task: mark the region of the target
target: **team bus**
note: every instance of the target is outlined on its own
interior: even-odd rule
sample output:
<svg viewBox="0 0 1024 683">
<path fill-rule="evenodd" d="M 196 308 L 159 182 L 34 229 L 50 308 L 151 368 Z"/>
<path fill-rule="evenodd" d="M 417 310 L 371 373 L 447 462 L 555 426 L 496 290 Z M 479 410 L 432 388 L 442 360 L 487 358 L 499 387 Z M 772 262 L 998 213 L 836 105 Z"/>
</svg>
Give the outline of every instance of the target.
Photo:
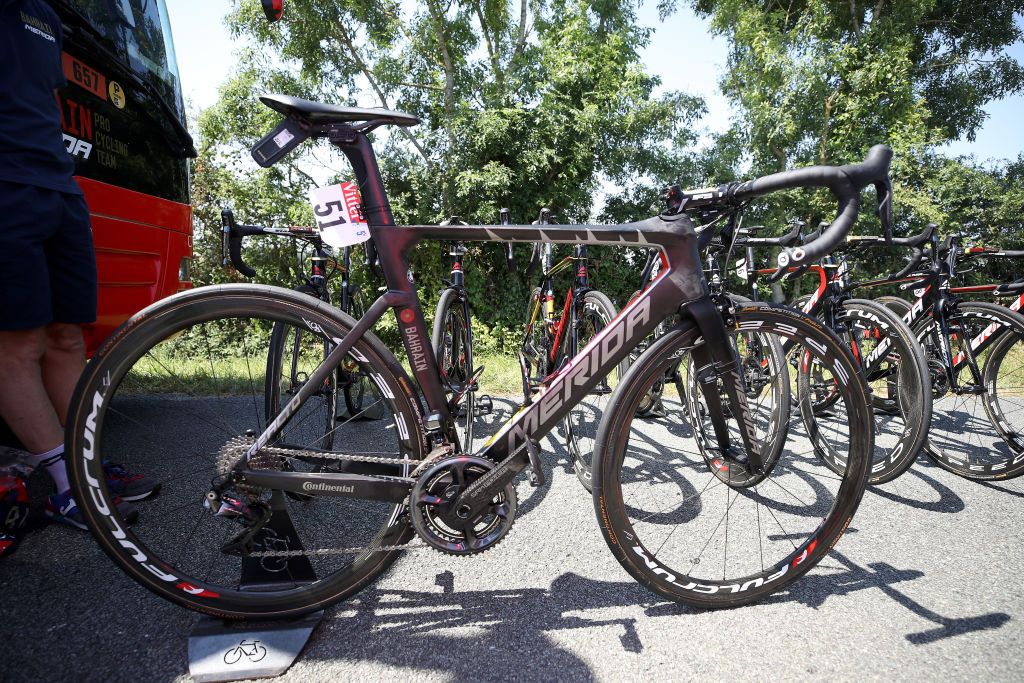
<svg viewBox="0 0 1024 683">
<path fill-rule="evenodd" d="M 68 85 L 57 93 L 65 145 L 76 164 L 76 179 L 83 191 L 91 214 L 99 277 L 98 317 L 96 323 L 85 329 L 89 354 L 125 319 L 152 302 L 191 286 L 189 268 L 192 252 L 192 217 L 189 196 L 188 159 L 197 153 L 185 125 L 185 110 L 165 0 L 48 0 L 63 22 L 64 34 L 62 62 Z"/>
</svg>

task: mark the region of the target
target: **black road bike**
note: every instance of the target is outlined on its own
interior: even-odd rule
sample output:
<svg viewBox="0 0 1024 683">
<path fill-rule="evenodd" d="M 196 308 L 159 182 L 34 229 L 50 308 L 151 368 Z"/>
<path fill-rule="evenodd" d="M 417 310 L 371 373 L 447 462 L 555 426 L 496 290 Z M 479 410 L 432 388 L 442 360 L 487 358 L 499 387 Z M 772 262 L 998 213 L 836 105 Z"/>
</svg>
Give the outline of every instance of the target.
<svg viewBox="0 0 1024 683">
<path fill-rule="evenodd" d="M 294 289 L 336 307 L 350 315 L 360 318 L 365 311 L 365 299 L 361 287 L 352 280 L 352 247 L 345 247 L 338 258 L 325 246 L 317 229 L 299 226 L 279 228 L 237 224 L 231 209 L 221 211 L 224 260 L 245 276 L 254 277 L 257 272 L 243 261 L 242 252 L 244 238 L 248 236 L 271 236 L 288 238 L 301 245 L 298 258 L 303 281 Z M 304 406 L 302 413 L 282 428 L 279 435 L 281 441 L 300 447 L 331 449 L 339 429 L 353 420 L 381 418 L 383 413 L 380 398 L 370 378 L 351 359 L 324 380 Z M 328 355 L 332 346 L 331 342 L 307 333 L 305 328 L 282 324 L 273 325 L 269 340 L 263 397 L 266 415 L 275 415 L 307 382 L 310 374 Z"/>
<path fill-rule="evenodd" d="M 459 439 L 457 446 L 458 452 L 473 453 L 473 447 L 476 416 L 492 413 L 493 401 L 489 395 L 477 396 L 479 380 L 485 368 L 474 366 L 472 319 L 469 295 L 465 285 L 464 257 L 468 249 L 463 241 L 444 242 L 451 263 L 450 278 L 446 281 L 435 310 L 431 341 L 446 392 L 449 397 L 449 410 L 457 423 Z M 453 216 L 441 225 L 465 225 L 458 216 Z M 506 244 L 506 261 L 511 271 L 512 259 L 512 245 Z M 500 210 L 502 225 L 509 225 L 509 209 Z"/>
<path fill-rule="evenodd" d="M 902 246 L 913 249 L 905 269 L 895 276 L 851 284 L 852 288 L 899 284 L 900 289 L 912 291 L 916 298 L 911 304 L 893 296 L 878 299 L 899 312 L 924 346 L 931 375 L 933 418 L 926 453 L 943 468 L 966 478 L 982 480 L 1010 479 L 1024 474 L 1024 316 L 1006 307 L 992 303 L 962 300 L 961 295 L 975 293 L 974 288 L 954 286 L 964 255 L 958 234 L 939 241 L 937 226 L 929 225 L 917 236 L 903 239 Z M 865 248 L 885 245 L 879 238 L 853 237 L 850 242 Z M 1020 285 L 998 285 L 990 291 L 1008 294 L 1020 294 Z"/>
<path fill-rule="evenodd" d="M 527 305 L 524 338 L 519 353 L 524 395 L 524 405 L 529 405 L 538 393 L 544 391 L 550 379 L 556 376 L 589 341 L 599 334 L 619 313 L 607 295 L 590 287 L 587 243 L 573 245 L 572 254 L 554 264 L 552 243 L 536 243 L 526 270 L 528 276 L 540 266 L 540 282 L 531 292 Z M 567 447 L 574 472 L 588 491 L 592 491 L 592 461 L 597 430 L 613 390 L 627 369 L 629 361 L 623 361 L 604 377 L 568 413 L 563 423 Z M 555 277 L 567 271 L 572 271 L 572 280 L 559 311 L 556 307 Z M 543 208 L 535 225 L 550 225 L 550 209 Z"/>
<path fill-rule="evenodd" d="M 766 304 L 728 305 L 709 296 L 699 257 L 701 238 L 684 211 L 691 205 L 740 205 L 766 193 L 794 187 L 826 187 L 836 196 L 840 214 L 819 240 L 783 253 L 784 265 L 817 260 L 840 241 L 858 216 L 861 188 L 875 183 L 884 220 L 889 221 L 888 147 L 874 147 L 862 163 L 839 167 L 810 167 L 682 195 L 671 211 L 643 221 L 623 225 L 395 226 L 368 133 L 383 125 L 413 126 L 419 119 L 396 111 L 344 108 L 275 94 L 261 99 L 284 118 L 254 149 L 254 159 L 267 167 L 308 138 L 328 138 L 354 166 L 371 235 L 364 247 L 378 254 L 387 289 L 359 320 L 305 294 L 269 286 L 241 284 L 197 288 L 152 305 L 128 321 L 98 350 L 77 387 L 66 435 L 75 496 L 97 541 L 124 572 L 165 599 L 222 618 L 286 617 L 319 609 L 353 594 L 377 578 L 411 542 L 457 556 L 484 552 L 505 537 L 517 516 L 515 477 L 528 467 L 542 473 L 536 445 L 665 318 L 678 315 L 678 321 L 634 363 L 615 391 L 602 419 L 593 455 L 593 500 L 599 526 L 613 555 L 638 582 L 665 598 L 707 608 L 741 605 L 780 590 L 818 563 L 849 526 L 867 483 L 873 434 L 865 381 L 841 341 L 819 322 L 799 312 Z M 655 282 L 613 319 L 475 454 L 455 453 L 457 434 L 409 267 L 408 252 L 423 239 L 625 245 L 661 250 L 667 264 Z M 838 474 L 788 441 L 767 453 L 751 410 L 734 340 L 737 332 L 773 343 L 794 339 L 837 378 L 837 407 L 849 417 L 846 468 Z M 371 378 L 385 407 L 385 419 L 355 423 L 329 450 L 276 445 L 278 433 L 348 358 Z M 330 345 L 329 353 L 277 415 L 267 415 L 258 395 L 265 382 L 249 358 L 263 359 L 275 323 L 299 327 Z M 702 453 L 686 425 L 669 425 L 655 433 L 636 417 L 636 406 L 665 368 L 683 354 L 691 354 L 712 434 Z M 102 463 L 129 451 L 165 483 L 160 505 L 131 528 L 120 515 L 103 476 Z M 417 385 L 370 329 L 392 310 Z M 277 572 L 277 581 L 255 585 L 239 582 L 252 562 Z"/>
</svg>

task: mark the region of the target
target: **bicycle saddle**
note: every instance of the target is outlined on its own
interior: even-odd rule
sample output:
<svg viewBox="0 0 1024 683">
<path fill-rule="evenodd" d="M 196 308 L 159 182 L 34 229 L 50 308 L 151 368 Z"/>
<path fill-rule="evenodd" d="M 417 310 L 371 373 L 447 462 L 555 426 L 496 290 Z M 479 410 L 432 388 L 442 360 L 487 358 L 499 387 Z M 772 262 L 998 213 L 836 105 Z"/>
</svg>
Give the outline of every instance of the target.
<svg viewBox="0 0 1024 683">
<path fill-rule="evenodd" d="M 412 126 L 420 123 L 420 119 L 409 114 L 385 109 L 344 107 L 311 101 L 286 95 L 273 94 L 261 96 L 260 101 L 270 108 L 286 116 L 298 118 L 312 124 L 357 122 L 374 120 L 404 127 Z"/>
</svg>

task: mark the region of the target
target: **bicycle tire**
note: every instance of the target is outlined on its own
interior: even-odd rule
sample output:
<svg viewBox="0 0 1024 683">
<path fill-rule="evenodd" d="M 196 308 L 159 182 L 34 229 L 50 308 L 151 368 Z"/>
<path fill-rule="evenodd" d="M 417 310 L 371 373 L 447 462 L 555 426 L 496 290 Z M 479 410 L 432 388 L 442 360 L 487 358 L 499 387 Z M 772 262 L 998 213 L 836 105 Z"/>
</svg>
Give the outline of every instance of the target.
<svg viewBox="0 0 1024 683">
<path fill-rule="evenodd" d="M 908 315 L 912 308 L 911 303 L 897 296 L 886 295 L 884 296 L 876 297 L 874 301 L 885 306 L 897 314 L 902 319 L 906 322 Z"/>
<path fill-rule="evenodd" d="M 914 334 L 893 310 L 881 304 L 867 300 L 849 299 L 841 303 L 835 313 L 835 321 L 844 331 L 843 335 L 859 362 L 871 361 L 872 368 L 865 368 L 872 398 L 875 431 L 874 450 L 869 484 L 875 485 L 889 482 L 901 475 L 911 466 L 925 444 L 932 416 L 930 375 L 923 351 Z M 809 434 L 818 434 L 823 427 L 827 429 L 830 418 L 826 411 L 808 408 L 815 393 L 811 385 L 812 368 L 801 362 L 797 374 L 797 392 L 803 423 Z M 843 467 L 841 454 L 831 447 L 829 440 L 812 438 L 816 453 L 838 472 Z M 888 352 L 878 359 L 873 359 L 873 350 L 881 347 L 887 338 Z M 846 431 L 846 425 L 837 424 L 831 428 Z"/>
<path fill-rule="evenodd" d="M 654 383 L 647 395 L 640 403 L 638 407 L 638 416 L 648 418 L 657 418 L 660 414 L 660 402 L 666 385 L 674 379 L 675 370 L 668 370 L 663 379 Z M 669 327 L 669 320 L 667 319 L 659 324 L 652 333 L 631 352 L 627 359 L 627 363 L 632 364 L 649 346 L 655 340 L 665 333 Z M 636 290 L 628 297 L 627 302 L 631 302 L 642 294 L 643 290 Z"/>
<path fill-rule="evenodd" d="M 740 329 L 758 329 L 758 333 L 813 344 L 815 351 L 844 380 L 839 397 L 850 418 L 850 451 L 844 476 L 838 477 L 815 457 L 802 455 L 803 443 L 787 438 L 787 449 L 756 485 L 734 489 L 714 473 L 712 464 L 695 447 L 685 453 L 673 447 L 676 441 L 694 443 L 684 424 L 670 425 L 657 434 L 632 434 L 637 407 L 650 385 L 671 364 L 702 341 L 692 321 L 685 320 L 656 342 L 630 369 L 617 390 L 599 433 L 594 472 L 594 504 L 599 526 L 612 553 L 628 573 L 641 584 L 664 598 L 701 608 L 724 608 L 750 603 L 786 587 L 820 561 L 832 549 L 850 523 L 865 489 L 870 463 L 872 424 L 863 377 L 838 338 L 817 321 L 783 307 L 760 303 L 739 305 L 735 310 Z M 750 563 L 729 555 L 730 528 L 734 539 L 751 541 Z M 684 550 L 680 559 L 684 567 L 674 566 L 667 557 L 679 544 L 689 542 L 698 552 L 696 557 Z M 726 504 L 712 500 L 708 489 L 725 486 Z M 756 526 L 748 505 L 734 505 L 742 498 L 755 504 Z M 712 551 L 723 557 L 722 563 L 701 556 Z M 786 485 L 777 490 L 768 483 L 774 477 Z M 762 539 L 762 525 L 778 524 Z M 796 508 L 802 500 L 789 494 L 810 497 L 804 508 Z M 805 481 L 812 471 L 821 477 L 810 485 Z M 670 507 L 654 499 L 659 495 L 672 499 Z M 765 547 L 781 557 L 766 561 Z M 761 506 L 774 491 L 780 500 Z M 826 494 L 835 494 L 831 503 L 821 501 Z M 789 366 L 783 363 L 778 372 L 789 373 Z M 705 540 L 700 527 L 712 529 Z M 740 525 L 741 512 L 749 521 Z M 807 529 L 795 534 L 797 524 Z M 653 541 L 648 536 L 655 533 L 661 538 Z M 677 533 L 688 524 L 688 533 Z"/>
<path fill-rule="evenodd" d="M 279 414 L 282 403 L 282 394 L 295 394 L 304 382 L 298 375 L 308 372 L 311 368 L 299 369 L 299 354 L 304 334 L 302 328 L 276 323 L 271 332 L 267 362 L 265 392 L 265 415 Z M 307 410 L 310 401 L 315 401 L 317 406 L 312 409 L 321 414 L 324 427 L 322 437 L 313 432 L 299 435 L 286 434 L 282 428 L 280 439 L 285 442 L 331 450 L 336 432 L 338 373 L 332 373 L 321 390 L 307 401 Z M 296 291 L 320 300 L 317 291 L 309 285 L 300 285 Z M 325 340 L 322 344 L 325 359 L 330 350 L 331 344 Z M 308 424 L 308 419 L 301 424 Z"/>
<path fill-rule="evenodd" d="M 748 399 L 754 402 L 752 413 L 767 446 L 761 454 L 767 464 L 774 463 L 780 456 L 788 435 L 792 410 L 792 390 L 788 370 L 784 373 L 786 358 L 782 345 L 775 339 L 766 339 L 754 330 L 742 330 L 738 329 L 730 330 L 731 342 L 738 353 L 741 371 L 747 388 Z M 684 354 L 672 368 L 684 414 L 693 428 L 697 446 L 706 461 L 714 463 L 718 457 L 714 427 L 710 419 L 702 391 L 697 385 L 692 354 Z M 752 302 L 749 298 L 732 296 L 734 308 Z M 729 468 L 718 468 L 718 476 L 732 477 Z M 762 404 L 765 399 L 771 400 L 768 409 Z M 722 392 L 723 405 L 729 401 Z M 738 429 L 733 436 L 740 439 Z"/>
<path fill-rule="evenodd" d="M 401 513 L 404 505 L 304 494 L 303 502 L 270 492 L 271 499 L 287 507 L 291 515 L 311 511 L 320 524 L 312 528 L 299 524 L 305 543 L 320 543 L 317 533 L 329 535 L 328 542 L 349 545 L 351 534 L 361 548 L 350 560 L 348 554 L 304 555 L 318 575 L 311 582 L 288 584 L 278 591 L 238 590 L 240 559 L 223 554 L 224 526 L 208 526 L 211 520 L 235 531 L 230 519 L 211 515 L 201 505 L 224 455 L 225 436 L 231 441 L 262 419 L 249 392 L 222 393 L 235 379 L 226 375 L 224 382 L 209 390 L 187 380 L 206 371 L 188 364 L 191 346 L 207 343 L 213 331 L 226 336 L 241 329 L 240 321 L 253 321 L 241 338 L 241 348 L 211 347 L 210 366 L 216 360 L 223 368 L 233 368 L 236 357 L 247 352 L 246 341 L 261 347 L 253 355 L 260 354 L 274 322 L 305 326 L 327 338 L 343 337 L 356 321 L 336 309 L 300 293 L 270 286 L 248 284 L 211 286 L 178 294 L 144 309 L 126 322 L 99 348 L 75 389 L 68 428 L 69 469 L 75 500 L 98 543 L 121 569 L 143 586 L 173 603 L 223 619 L 280 618 L 301 615 L 331 605 L 363 588 L 385 571 L 399 554 L 392 546 L 408 541 L 414 532 Z M 404 370 L 390 352 L 371 332 L 357 341 L 352 353 L 362 359 L 385 399 L 394 421 L 363 437 L 378 452 L 390 442 L 394 458 L 421 460 L 426 451 L 420 403 Z M 152 507 L 130 529 L 118 514 L 113 495 L 106 489 L 98 450 L 106 459 L 127 449 L 149 457 L 163 482 L 162 495 L 156 500 L 167 503 L 159 511 Z M 174 416 L 173 428 L 138 421 L 141 416 L 155 421 Z M 347 454 L 356 451 L 353 434 L 346 432 Z M 182 375 L 156 371 L 181 363 Z M 250 372 L 248 389 L 264 386 Z M 267 493 L 260 490 L 246 493 L 252 499 Z M 228 467 L 238 459 L 228 451 Z M 281 561 L 267 571 L 283 571 Z"/>
<path fill-rule="evenodd" d="M 446 288 L 442 293 L 435 311 L 431 342 L 443 378 L 447 377 L 457 392 L 472 378 L 473 368 L 471 322 L 465 315 L 464 300 L 458 291 L 452 288 Z M 463 452 L 472 454 L 475 417 L 475 390 L 470 390 L 465 395 L 457 413 L 453 417 L 456 423 L 460 444 Z"/>
<path fill-rule="evenodd" d="M 985 332 L 994 340 L 978 359 L 981 376 L 978 383 L 980 394 L 953 396 L 945 383 L 936 389 L 935 410 L 926 452 L 937 465 L 961 477 L 980 481 L 1012 479 L 1024 474 L 1024 421 L 1020 420 L 1021 407 L 1009 411 L 1005 406 L 1010 403 L 1018 404 L 1020 399 L 1013 401 L 1000 375 L 1005 365 L 1024 356 L 1024 317 L 1002 306 L 984 302 L 961 302 L 947 318 L 951 331 L 951 348 L 954 359 L 963 348 L 960 331 L 967 330 L 966 337 L 973 339 Z M 933 346 L 937 332 L 930 320 L 923 320 L 915 328 L 915 332 Z M 978 402 L 985 419 L 979 420 Z M 1015 374 L 1024 375 L 1018 364 Z M 963 373 L 958 380 L 962 385 Z"/>
<path fill-rule="evenodd" d="M 534 287 L 531 291 L 524 317 L 528 322 L 532 320 L 532 325 L 528 334 L 524 332 L 524 338 L 520 350 L 520 367 L 522 375 L 524 395 L 524 404 L 531 402 L 533 394 L 542 380 L 550 374 L 551 368 L 548 345 L 549 341 L 548 321 L 545 315 L 543 297 L 540 287 Z"/>
<path fill-rule="evenodd" d="M 574 472 L 581 483 L 588 491 L 592 491 L 592 462 L 595 438 L 600 421 L 614 388 L 611 383 L 617 385 L 628 366 L 628 359 L 618 364 L 588 395 L 570 410 L 563 423 L 566 437 L 566 444 Z M 570 360 L 619 313 L 608 296 L 598 290 L 587 290 L 579 303 L 580 316 L 577 320 L 577 343 L 580 348 L 572 348 L 572 336 L 567 334 L 562 344 L 564 359 Z"/>
</svg>

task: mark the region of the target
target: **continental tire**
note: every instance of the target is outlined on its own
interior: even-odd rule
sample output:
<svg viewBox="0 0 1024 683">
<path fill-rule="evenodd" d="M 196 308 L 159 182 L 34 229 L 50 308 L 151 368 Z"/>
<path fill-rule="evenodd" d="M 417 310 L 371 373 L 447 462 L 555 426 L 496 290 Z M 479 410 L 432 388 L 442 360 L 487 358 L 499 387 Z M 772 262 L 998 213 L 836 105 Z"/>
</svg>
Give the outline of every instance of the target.
<svg viewBox="0 0 1024 683">
<path fill-rule="evenodd" d="M 222 500 L 219 517 L 203 506 L 213 481 L 221 481 L 268 422 L 261 393 L 269 340 L 275 323 L 304 328 L 312 339 L 307 347 L 314 356 L 322 355 L 321 340 L 343 337 L 355 323 L 349 316 L 302 293 L 260 285 L 224 285 L 197 289 L 166 299 L 133 316 L 106 341 L 86 368 L 73 398 L 67 432 L 69 467 L 74 493 L 84 518 L 102 548 L 125 573 L 158 595 L 177 604 L 221 618 L 236 619 L 290 617 L 322 608 L 353 594 L 376 579 L 398 556 L 393 547 L 409 540 L 413 532 L 402 514 L 404 505 L 314 494 L 292 497 L 233 481 L 224 492 L 238 503 Z M 367 332 L 351 352 L 375 383 L 387 413 L 386 419 L 343 424 L 345 454 L 419 461 L 425 452 L 421 410 L 402 367 L 375 336 Z M 104 481 L 101 462 L 109 457 L 162 482 L 161 496 L 141 506 L 139 520 L 130 528 L 119 515 Z M 288 581 L 303 560 L 267 555 L 245 559 L 224 552 L 225 545 L 248 528 L 246 515 L 268 503 L 279 521 L 290 520 L 297 534 L 259 531 L 251 546 L 259 552 L 300 550 L 315 576 Z M 302 451 L 291 457 L 260 452 L 248 463 L 251 468 L 312 471 L 334 452 Z M 244 562 L 248 573 L 278 579 L 275 590 L 239 590 Z M 412 465 L 396 464 L 395 471 L 406 472 Z M 300 405 L 290 420 L 303 418 Z"/>
<path fill-rule="evenodd" d="M 736 308 L 739 330 L 756 330 L 758 334 L 808 345 L 813 355 L 840 378 L 837 406 L 848 413 L 850 429 L 847 468 L 840 477 L 827 468 L 791 430 L 781 455 L 758 483 L 733 486 L 721 475 L 721 462 L 709 461 L 697 445 L 692 426 L 679 419 L 668 420 L 654 432 L 650 423 L 636 418 L 636 407 L 668 365 L 687 355 L 696 344 L 703 343 L 691 322 L 686 320 L 652 345 L 629 370 L 613 398 L 599 432 L 594 471 L 594 502 L 600 528 L 614 556 L 637 581 L 664 598 L 701 608 L 731 607 L 749 603 L 782 589 L 818 563 L 837 542 L 850 523 L 866 486 L 872 446 L 872 422 L 863 378 L 837 337 L 818 322 L 796 311 L 764 304 L 745 304 Z M 678 416 L 684 415 L 681 405 L 668 407 Z M 777 371 L 792 372 L 785 363 Z"/>
</svg>

